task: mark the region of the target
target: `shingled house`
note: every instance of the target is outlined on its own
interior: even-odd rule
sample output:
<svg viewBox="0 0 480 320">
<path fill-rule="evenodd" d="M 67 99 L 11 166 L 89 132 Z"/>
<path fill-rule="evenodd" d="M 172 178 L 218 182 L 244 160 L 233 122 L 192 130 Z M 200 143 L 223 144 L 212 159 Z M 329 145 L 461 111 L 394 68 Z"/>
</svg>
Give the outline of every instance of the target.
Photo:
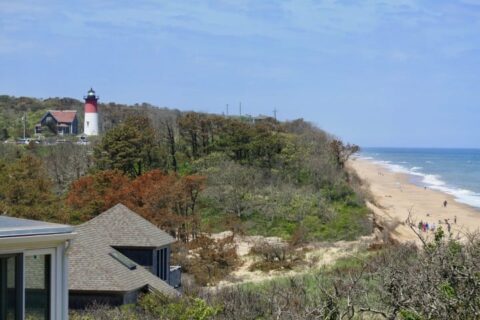
<svg viewBox="0 0 480 320">
<path fill-rule="evenodd" d="M 170 245 L 176 241 L 171 236 L 126 207 L 119 204 L 76 228 L 77 236 L 69 252 L 69 291 L 71 308 L 83 308 L 95 302 L 103 304 L 118 305 L 136 302 L 139 294 L 143 292 L 157 292 L 171 297 L 180 294 L 174 288 L 180 285 L 179 267 L 170 268 Z"/>
<path fill-rule="evenodd" d="M 49 130 L 51 132 L 55 134 L 71 134 L 75 135 L 78 134 L 78 124 L 77 111 L 73 110 L 49 110 L 41 119 L 39 123 L 35 127 L 35 133 L 38 134 L 45 133 L 45 130 Z"/>
</svg>

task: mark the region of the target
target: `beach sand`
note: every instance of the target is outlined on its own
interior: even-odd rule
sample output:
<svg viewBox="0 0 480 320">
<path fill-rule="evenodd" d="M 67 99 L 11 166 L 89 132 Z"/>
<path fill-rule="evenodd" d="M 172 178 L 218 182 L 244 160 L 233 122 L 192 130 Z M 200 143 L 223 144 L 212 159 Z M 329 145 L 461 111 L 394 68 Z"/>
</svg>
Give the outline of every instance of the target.
<svg viewBox="0 0 480 320">
<path fill-rule="evenodd" d="M 349 160 L 348 166 L 356 171 L 360 178 L 365 181 L 366 186 L 374 197 L 374 203 L 367 204 L 375 214 L 376 219 L 383 225 L 395 226 L 392 233 L 392 238 L 401 242 L 412 241 L 418 241 L 418 238 L 405 222 L 411 210 L 413 220 L 417 225 L 419 221 L 434 223 L 438 228 L 440 220 L 443 230 L 448 231 L 444 219 L 449 219 L 453 236 L 462 238 L 466 233 L 480 230 L 480 210 L 457 202 L 452 196 L 438 191 L 415 185 L 409 182 L 409 176 L 405 174 L 392 172 L 382 166 L 367 160 L 359 159 Z M 449 204 L 444 209 L 443 204 L 446 199 Z M 432 232 L 422 233 L 431 238 Z M 453 223 L 456 215 L 457 223 Z"/>
</svg>

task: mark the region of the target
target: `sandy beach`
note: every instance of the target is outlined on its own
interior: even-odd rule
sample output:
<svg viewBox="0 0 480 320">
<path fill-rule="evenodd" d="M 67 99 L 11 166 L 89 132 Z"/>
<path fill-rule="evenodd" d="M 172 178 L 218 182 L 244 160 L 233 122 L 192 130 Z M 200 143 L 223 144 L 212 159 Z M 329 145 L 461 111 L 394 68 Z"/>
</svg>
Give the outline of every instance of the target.
<svg viewBox="0 0 480 320">
<path fill-rule="evenodd" d="M 393 231 L 392 236 L 397 241 L 415 241 L 419 239 L 405 223 L 410 210 L 415 222 L 424 221 L 437 226 L 441 225 L 443 229 L 447 230 L 445 219 L 449 221 L 453 235 L 461 237 L 467 232 L 472 232 L 480 229 L 480 210 L 457 202 L 452 196 L 438 191 L 424 188 L 410 183 L 408 174 L 391 172 L 386 168 L 371 161 L 360 159 L 352 159 L 348 164 L 366 183 L 374 198 L 374 203 L 368 203 L 369 207 L 374 211 L 376 218 L 385 224 L 396 226 Z M 449 202 L 447 207 L 442 206 L 445 200 Z M 425 235 L 431 236 L 431 232 L 426 232 Z M 456 215 L 457 223 L 453 223 Z"/>
</svg>

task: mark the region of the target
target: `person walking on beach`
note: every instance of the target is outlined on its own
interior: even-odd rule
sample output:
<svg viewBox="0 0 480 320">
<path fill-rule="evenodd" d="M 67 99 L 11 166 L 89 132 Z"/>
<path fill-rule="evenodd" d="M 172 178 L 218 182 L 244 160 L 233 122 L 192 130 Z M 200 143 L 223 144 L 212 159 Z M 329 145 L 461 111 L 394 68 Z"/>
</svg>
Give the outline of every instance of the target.
<svg viewBox="0 0 480 320">
<path fill-rule="evenodd" d="M 450 234 L 451 231 L 451 225 L 449 222 L 447 225 L 447 229 Z"/>
<path fill-rule="evenodd" d="M 457 217 L 455 214 L 454 219 L 454 223 L 457 224 Z"/>
<path fill-rule="evenodd" d="M 443 203 L 444 208 L 446 208 L 448 203 L 446 199 Z"/>
</svg>

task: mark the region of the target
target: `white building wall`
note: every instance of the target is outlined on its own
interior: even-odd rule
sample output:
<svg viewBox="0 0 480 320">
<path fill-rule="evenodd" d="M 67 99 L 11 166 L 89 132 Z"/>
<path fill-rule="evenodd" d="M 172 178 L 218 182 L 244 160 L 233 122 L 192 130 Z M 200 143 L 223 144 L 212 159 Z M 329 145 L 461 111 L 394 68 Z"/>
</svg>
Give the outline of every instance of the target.
<svg viewBox="0 0 480 320">
<path fill-rule="evenodd" d="M 68 320 L 68 260 L 66 252 L 66 239 L 56 240 L 49 241 L 49 238 L 54 238 L 55 236 L 45 235 L 47 236 L 37 236 L 25 237 L 22 239 L 14 237 L 10 239 L 0 239 L 0 254 L 11 254 L 22 253 L 24 257 L 39 254 L 51 254 L 51 320 Z M 59 238 L 70 238 L 73 236 L 67 235 L 58 235 Z M 24 269 L 24 286 L 26 278 L 25 272 L 29 271 Z M 27 241 L 22 241 L 24 239 Z"/>
</svg>

